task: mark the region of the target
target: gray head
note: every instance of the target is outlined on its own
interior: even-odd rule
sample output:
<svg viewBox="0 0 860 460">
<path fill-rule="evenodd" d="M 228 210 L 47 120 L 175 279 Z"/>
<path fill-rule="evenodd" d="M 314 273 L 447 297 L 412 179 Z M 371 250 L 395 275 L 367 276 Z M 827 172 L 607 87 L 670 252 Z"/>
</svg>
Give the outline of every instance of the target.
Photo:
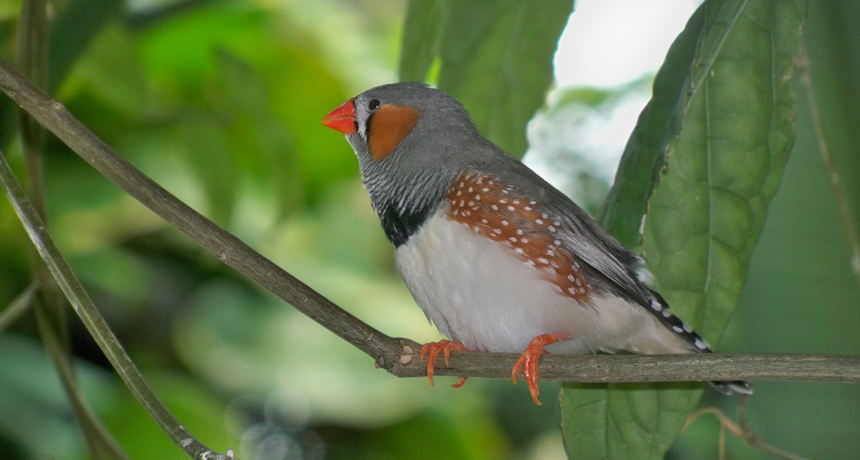
<svg viewBox="0 0 860 460">
<path fill-rule="evenodd" d="M 362 177 L 375 209 L 386 227 L 386 219 L 409 220 L 409 216 L 417 215 L 421 220 L 438 205 L 447 188 L 461 172 L 470 167 L 507 155 L 480 135 L 466 110 L 457 100 L 443 92 L 421 83 L 395 83 L 370 89 L 341 105 L 323 120 L 325 125 L 343 132 L 358 158 Z M 389 238 L 396 242 L 389 233 Z"/>
</svg>

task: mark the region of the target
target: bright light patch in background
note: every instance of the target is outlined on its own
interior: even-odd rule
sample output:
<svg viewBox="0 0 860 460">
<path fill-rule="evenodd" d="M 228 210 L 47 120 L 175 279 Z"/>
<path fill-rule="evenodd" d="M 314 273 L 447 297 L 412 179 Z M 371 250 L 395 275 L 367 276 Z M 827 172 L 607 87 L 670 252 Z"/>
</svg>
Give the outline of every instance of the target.
<svg viewBox="0 0 860 460">
<path fill-rule="evenodd" d="M 548 109 L 539 112 L 528 126 L 529 149 L 523 160 L 543 177 L 592 213 L 596 209 L 612 182 L 623 150 L 643 108 L 650 98 L 650 81 L 641 81 L 658 70 L 669 48 L 701 1 L 693 0 L 579 0 L 565 30 L 560 39 L 554 62 L 557 87 L 549 97 Z M 583 102 L 557 104 L 571 88 L 595 88 L 606 94 L 602 102 L 596 105 Z"/>
<path fill-rule="evenodd" d="M 700 2 L 693 0 L 581 0 L 575 2 L 575 10 L 559 41 L 558 51 L 554 60 L 556 80 L 559 86 L 615 87 L 636 79 L 647 73 L 654 73 L 662 63 L 667 50 Z"/>
</svg>

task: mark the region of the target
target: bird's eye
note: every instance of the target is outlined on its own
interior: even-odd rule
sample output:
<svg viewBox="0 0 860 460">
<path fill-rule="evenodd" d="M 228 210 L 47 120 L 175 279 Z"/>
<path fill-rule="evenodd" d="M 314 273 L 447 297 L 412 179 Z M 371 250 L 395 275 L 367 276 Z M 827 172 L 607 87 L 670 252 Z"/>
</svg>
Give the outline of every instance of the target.
<svg viewBox="0 0 860 460">
<path fill-rule="evenodd" d="M 371 112 L 379 108 L 381 104 L 379 100 L 375 99 L 372 100 L 368 102 L 368 108 Z"/>
</svg>

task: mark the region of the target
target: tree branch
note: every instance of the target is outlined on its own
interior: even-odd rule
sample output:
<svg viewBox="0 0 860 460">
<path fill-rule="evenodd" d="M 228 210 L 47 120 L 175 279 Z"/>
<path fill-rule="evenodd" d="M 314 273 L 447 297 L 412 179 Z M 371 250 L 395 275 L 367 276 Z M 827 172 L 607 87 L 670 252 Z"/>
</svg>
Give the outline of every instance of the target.
<svg viewBox="0 0 860 460">
<path fill-rule="evenodd" d="M 21 222 L 50 272 L 95 340 L 127 387 L 164 432 L 190 456 L 197 460 L 228 460 L 233 458 L 232 454 L 219 454 L 212 451 L 194 438 L 190 434 L 169 411 L 152 391 L 99 312 L 53 241 L 37 211 L 29 200 L 2 153 L 0 151 L 0 182 Z M 79 392 L 75 390 L 69 392 L 72 403 L 78 405 L 83 412 L 79 421 L 86 425 L 88 440 L 99 440 L 92 453 L 100 458 L 107 455 L 113 458 L 124 459 L 125 455 L 100 424 L 96 422 Z M 53 333 L 44 335 L 46 347 L 56 364 L 62 381 L 69 388 L 74 378 L 70 357 L 63 352 L 57 336 Z M 40 329 L 52 327 L 48 323 L 40 321 Z M 37 315 L 45 313 L 36 308 Z"/>
<path fill-rule="evenodd" d="M 345 311 L 183 203 L 127 162 L 68 112 L 62 104 L 46 96 L 4 63 L 0 62 L 0 89 L 103 175 L 228 265 L 270 291 L 337 335 L 371 356 L 378 366 L 399 377 L 426 376 L 426 367 L 417 359 L 420 345 L 410 340 L 389 337 Z M 841 356 L 760 354 L 756 355 L 699 354 L 695 355 L 548 355 L 541 358 L 540 379 L 569 382 L 637 382 L 735 380 L 805 380 L 860 383 L 860 357 Z M 510 354 L 456 352 L 451 355 L 449 368 L 439 364 L 435 374 L 491 378 L 508 378 L 517 356 Z"/>
</svg>

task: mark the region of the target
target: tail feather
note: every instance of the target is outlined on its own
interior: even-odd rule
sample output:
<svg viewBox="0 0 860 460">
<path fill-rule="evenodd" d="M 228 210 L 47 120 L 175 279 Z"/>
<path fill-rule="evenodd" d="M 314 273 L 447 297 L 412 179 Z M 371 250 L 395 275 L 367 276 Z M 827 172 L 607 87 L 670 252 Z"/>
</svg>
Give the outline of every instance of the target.
<svg viewBox="0 0 860 460">
<path fill-rule="evenodd" d="M 678 318 L 669 312 L 667 303 L 660 294 L 655 291 L 647 289 L 651 296 L 647 310 L 662 322 L 666 327 L 675 332 L 676 336 L 686 344 L 692 353 L 711 353 L 712 350 L 705 340 Z M 753 394 L 749 382 L 737 380 L 739 381 L 721 381 L 709 382 L 712 386 L 725 395 L 730 395 L 734 392 L 747 395 Z"/>
<path fill-rule="evenodd" d="M 752 394 L 752 388 L 748 381 L 715 381 L 708 383 L 725 395 L 730 395 L 734 392 L 739 394 L 750 395 Z"/>
</svg>

